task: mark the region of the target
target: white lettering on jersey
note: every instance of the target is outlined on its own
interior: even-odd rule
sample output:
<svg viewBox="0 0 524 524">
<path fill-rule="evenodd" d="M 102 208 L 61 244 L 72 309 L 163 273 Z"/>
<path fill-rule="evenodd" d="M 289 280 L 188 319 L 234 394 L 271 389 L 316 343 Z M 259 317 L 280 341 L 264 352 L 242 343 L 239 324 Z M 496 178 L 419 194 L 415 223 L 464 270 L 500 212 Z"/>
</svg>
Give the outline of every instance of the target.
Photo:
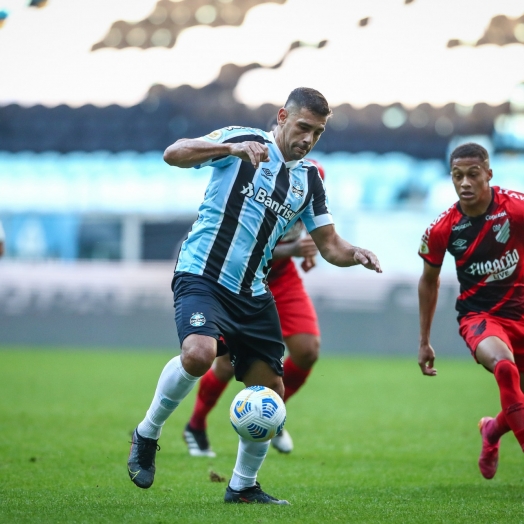
<svg viewBox="0 0 524 524">
<path fill-rule="evenodd" d="M 472 224 L 469 220 L 468 222 L 463 224 L 457 225 L 452 226 L 452 231 L 460 231 L 467 228 L 471 226 Z"/>
<path fill-rule="evenodd" d="M 440 220 L 450 213 L 454 206 L 451 206 L 450 208 L 442 213 L 434 220 L 431 223 L 422 236 L 421 241 L 421 246 L 420 253 L 424 254 L 428 254 L 429 250 L 428 246 L 430 233 L 432 229 L 436 224 L 440 222 Z M 422 250 L 423 247 L 425 251 Z"/>
<path fill-rule="evenodd" d="M 251 198 L 254 194 L 254 187 L 252 183 L 250 182 L 248 182 L 248 186 L 246 188 L 245 185 L 241 191 L 241 194 L 245 195 L 249 198 Z"/>
<path fill-rule="evenodd" d="M 485 275 L 489 275 L 485 282 L 490 282 L 496 280 L 503 280 L 512 274 L 515 270 L 520 258 L 517 249 L 514 249 L 513 252 L 509 251 L 499 259 L 483 262 L 476 262 L 472 264 L 466 269 L 466 273 L 474 276 L 477 275 L 481 276 Z"/>
<path fill-rule="evenodd" d="M 270 208 L 278 214 L 289 221 L 297 214 L 290 209 L 290 204 L 285 205 L 271 198 L 268 193 L 265 189 L 261 187 L 258 190 L 254 198 L 255 201 L 262 203 L 265 207 Z"/>
<path fill-rule="evenodd" d="M 499 193 L 502 194 L 504 194 L 512 198 L 518 199 L 520 200 L 524 200 L 524 194 L 515 192 L 508 190 L 504 189 L 500 189 Z"/>
<path fill-rule="evenodd" d="M 486 216 L 485 220 L 488 221 L 494 220 L 502 217 L 507 216 L 507 215 L 506 211 L 502 211 L 494 215 L 486 215 Z"/>
</svg>

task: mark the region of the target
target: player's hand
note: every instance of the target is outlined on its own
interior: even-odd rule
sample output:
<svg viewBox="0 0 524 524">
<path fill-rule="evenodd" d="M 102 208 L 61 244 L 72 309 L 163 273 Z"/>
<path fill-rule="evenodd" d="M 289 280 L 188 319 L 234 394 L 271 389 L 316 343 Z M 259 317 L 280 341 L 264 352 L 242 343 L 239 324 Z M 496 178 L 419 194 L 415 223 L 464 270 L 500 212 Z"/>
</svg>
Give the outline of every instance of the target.
<svg viewBox="0 0 524 524">
<path fill-rule="evenodd" d="M 305 257 L 301 264 L 301 266 L 304 272 L 307 272 L 312 269 L 316 266 L 316 261 L 315 257 Z"/>
<path fill-rule="evenodd" d="M 423 374 L 427 376 L 437 376 L 437 371 L 434 367 L 435 353 L 431 345 L 429 344 L 421 344 L 419 348 L 418 363 L 420 367 Z"/>
<path fill-rule="evenodd" d="M 361 248 L 356 248 L 353 257 L 358 264 L 362 265 L 368 269 L 376 271 L 378 273 L 382 273 L 379 261 L 375 254 L 368 250 Z"/>
<path fill-rule="evenodd" d="M 303 258 L 313 257 L 318 254 L 318 249 L 316 245 L 311 236 L 307 235 L 300 238 L 290 244 L 290 256 L 299 257 L 305 257 Z"/>
<path fill-rule="evenodd" d="M 235 143 L 230 144 L 230 154 L 238 157 L 245 161 L 249 161 L 257 170 L 261 162 L 267 162 L 270 160 L 268 147 L 264 144 L 254 141 L 245 141 L 247 142 Z"/>
</svg>

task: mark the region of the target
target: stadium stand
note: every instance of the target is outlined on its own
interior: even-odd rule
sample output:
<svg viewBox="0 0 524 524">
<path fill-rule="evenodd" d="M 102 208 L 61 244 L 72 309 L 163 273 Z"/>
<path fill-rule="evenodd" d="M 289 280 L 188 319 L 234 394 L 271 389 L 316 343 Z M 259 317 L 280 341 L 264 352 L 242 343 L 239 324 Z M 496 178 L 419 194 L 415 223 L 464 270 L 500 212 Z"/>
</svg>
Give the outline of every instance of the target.
<svg viewBox="0 0 524 524">
<path fill-rule="evenodd" d="M 266 3 L 284 4 L 286 0 L 238 0 L 225 2 L 218 0 L 207 1 L 203 0 L 183 0 L 176 3 L 169 0 L 160 0 L 148 17 L 135 23 L 121 20 L 115 22 L 101 41 L 93 45 L 92 51 L 109 47 L 120 49 L 128 47 L 138 47 L 144 49 L 151 47 L 173 47 L 179 34 L 186 29 L 198 25 L 207 25 L 213 27 L 218 27 L 226 25 L 238 26 L 242 24 L 248 11 L 255 6 Z"/>
</svg>

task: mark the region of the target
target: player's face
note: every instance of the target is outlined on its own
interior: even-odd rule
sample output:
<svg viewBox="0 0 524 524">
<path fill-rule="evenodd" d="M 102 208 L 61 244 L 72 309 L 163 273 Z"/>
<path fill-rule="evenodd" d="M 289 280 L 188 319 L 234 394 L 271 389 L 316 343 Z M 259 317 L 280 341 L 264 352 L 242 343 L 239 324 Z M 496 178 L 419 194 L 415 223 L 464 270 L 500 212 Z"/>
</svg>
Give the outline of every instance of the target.
<svg viewBox="0 0 524 524">
<path fill-rule="evenodd" d="M 325 129 L 328 117 L 319 115 L 304 108 L 289 111 L 284 108 L 280 108 L 278 115 L 278 124 L 276 132 L 277 137 L 276 139 L 286 161 L 302 159 L 307 155 L 318 141 L 321 135 Z"/>
<path fill-rule="evenodd" d="M 491 197 L 491 192 L 489 183 L 492 178 L 492 171 L 480 158 L 458 158 L 453 160 L 451 167 L 451 176 L 457 194 L 462 205 L 470 209 L 480 205 L 489 204 Z"/>
</svg>

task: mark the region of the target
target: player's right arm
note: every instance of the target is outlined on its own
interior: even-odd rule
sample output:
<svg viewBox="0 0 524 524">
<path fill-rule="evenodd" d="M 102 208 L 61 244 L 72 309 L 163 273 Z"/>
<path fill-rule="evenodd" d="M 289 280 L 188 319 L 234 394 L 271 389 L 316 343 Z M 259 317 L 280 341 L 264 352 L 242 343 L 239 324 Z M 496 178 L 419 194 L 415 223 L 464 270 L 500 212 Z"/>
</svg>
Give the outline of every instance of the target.
<svg viewBox="0 0 524 524">
<path fill-rule="evenodd" d="M 214 143 L 198 139 L 180 139 L 171 145 L 165 150 L 163 158 L 165 162 L 172 166 L 184 168 L 189 168 L 201 165 L 214 159 L 231 156 L 237 157 L 245 161 L 250 161 L 256 170 L 260 163 L 269 161 L 268 151 L 268 147 L 264 144 L 255 141 Z"/>
<path fill-rule="evenodd" d="M 418 285 L 419 309 L 420 333 L 418 363 L 423 374 L 429 376 L 434 376 L 438 373 L 434 367 L 435 353 L 430 343 L 430 337 L 431 327 L 437 303 L 440 280 L 440 274 L 441 268 L 437 266 L 433 266 L 424 261 L 424 269 Z"/>
</svg>

